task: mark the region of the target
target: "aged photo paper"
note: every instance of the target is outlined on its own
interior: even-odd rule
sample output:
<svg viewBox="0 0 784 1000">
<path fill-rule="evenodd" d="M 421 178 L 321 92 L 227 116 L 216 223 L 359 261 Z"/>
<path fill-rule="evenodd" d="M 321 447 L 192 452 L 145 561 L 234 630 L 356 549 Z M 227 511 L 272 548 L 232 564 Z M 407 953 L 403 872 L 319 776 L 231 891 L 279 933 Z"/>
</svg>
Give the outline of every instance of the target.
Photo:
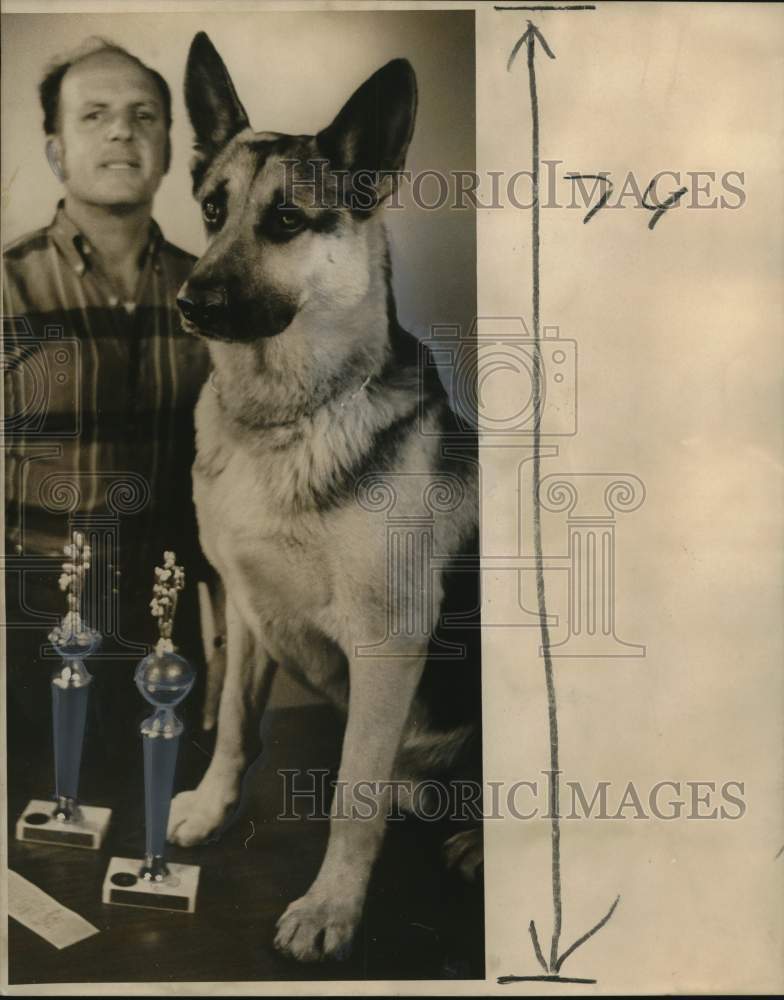
<svg viewBox="0 0 784 1000">
<path fill-rule="evenodd" d="M 152 0 L 2 1 L 2 144 L 4 547 L 2 989 L 7 995 L 523 995 L 780 994 L 784 988 L 784 629 L 782 625 L 782 479 L 784 6 L 773 3 L 544 3 Z"/>
</svg>

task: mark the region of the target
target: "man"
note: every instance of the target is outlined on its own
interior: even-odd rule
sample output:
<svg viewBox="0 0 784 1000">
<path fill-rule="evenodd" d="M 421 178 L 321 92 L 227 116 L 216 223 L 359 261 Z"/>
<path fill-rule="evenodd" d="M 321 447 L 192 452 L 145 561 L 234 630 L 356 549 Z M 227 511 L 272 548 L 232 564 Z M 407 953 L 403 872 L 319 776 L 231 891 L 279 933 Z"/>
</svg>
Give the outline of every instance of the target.
<svg viewBox="0 0 784 1000">
<path fill-rule="evenodd" d="M 4 253 L 3 322 L 5 358 L 6 565 L 10 684 L 30 684 L 30 664 L 17 676 L 9 649 L 27 636 L 27 650 L 45 645 L 47 624 L 67 609 L 57 587 L 58 567 L 70 528 L 79 527 L 93 542 L 91 605 L 84 610 L 105 637 L 103 657 L 140 658 L 139 642 L 155 642 L 155 626 L 148 613 L 155 564 L 159 565 L 164 549 L 173 549 L 186 568 L 192 605 L 200 564 L 189 474 L 193 453 L 193 409 L 209 365 L 202 343 L 181 333 L 175 302 L 176 292 L 190 271 L 194 258 L 165 241 L 152 216 L 153 199 L 170 162 L 171 96 L 164 79 L 122 48 L 98 38 L 50 69 L 40 86 L 48 160 L 65 191 L 51 225 L 16 241 Z M 198 649 L 198 627 L 191 618 L 185 644 Z"/>
</svg>

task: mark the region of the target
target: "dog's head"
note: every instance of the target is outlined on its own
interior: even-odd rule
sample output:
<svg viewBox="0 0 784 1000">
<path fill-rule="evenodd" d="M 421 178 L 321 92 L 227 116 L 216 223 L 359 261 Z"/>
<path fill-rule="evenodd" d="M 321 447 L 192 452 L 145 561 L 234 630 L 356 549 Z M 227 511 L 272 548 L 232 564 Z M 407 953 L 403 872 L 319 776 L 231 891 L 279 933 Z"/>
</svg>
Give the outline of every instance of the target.
<svg viewBox="0 0 784 1000">
<path fill-rule="evenodd" d="M 204 32 L 195 36 L 188 57 L 185 87 L 186 103 L 195 134 L 195 157 L 192 163 L 193 192 L 201 207 L 209 245 L 177 297 L 186 330 L 219 340 L 244 342 L 281 335 L 297 316 L 348 313 L 366 299 L 380 264 L 378 208 L 394 189 L 395 173 L 402 170 L 413 130 L 416 107 L 416 82 L 410 63 L 398 58 L 378 70 L 350 97 L 331 124 L 312 137 L 253 131 L 223 61 Z"/>
</svg>

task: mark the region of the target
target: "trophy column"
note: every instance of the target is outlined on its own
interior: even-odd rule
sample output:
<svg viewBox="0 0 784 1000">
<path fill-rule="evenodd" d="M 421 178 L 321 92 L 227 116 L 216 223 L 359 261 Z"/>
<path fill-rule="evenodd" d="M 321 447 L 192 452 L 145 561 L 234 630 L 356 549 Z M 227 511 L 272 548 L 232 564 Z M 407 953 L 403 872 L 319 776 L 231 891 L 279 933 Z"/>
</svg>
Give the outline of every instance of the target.
<svg viewBox="0 0 784 1000">
<path fill-rule="evenodd" d="M 143 748 L 145 799 L 145 853 L 143 861 L 116 857 L 111 859 L 103 885 L 102 902 L 194 912 L 200 870 L 198 866 L 167 863 L 165 857 L 166 834 L 180 737 L 184 728 L 173 709 L 185 698 L 193 686 L 195 675 L 189 663 L 175 652 L 171 637 L 178 593 L 185 586 L 183 569 L 175 564 L 175 554 L 167 552 L 164 557 L 164 568 L 156 568 L 156 582 L 151 606 L 153 614 L 159 620 L 160 637 L 155 651 L 140 661 L 135 674 L 135 683 L 141 694 L 154 708 L 153 714 L 143 721 L 140 728 Z"/>
<path fill-rule="evenodd" d="M 169 874 L 164 858 L 166 836 L 180 736 L 184 727 L 173 711 L 172 706 L 182 700 L 192 687 L 194 675 L 189 663 L 171 651 L 160 657 L 155 653 L 141 661 L 136 674 L 136 684 L 142 694 L 157 710 L 141 724 L 144 764 L 146 833 L 145 858 L 140 875 L 147 880 L 162 881 Z"/>
<path fill-rule="evenodd" d="M 97 650 L 101 642 L 101 634 L 89 626 L 81 617 L 81 598 L 85 573 L 90 567 L 90 549 L 79 532 L 74 532 L 71 544 L 65 547 L 66 560 L 60 579 L 60 588 L 66 592 L 69 610 L 60 623 L 48 636 L 62 660 L 62 666 L 54 671 L 51 683 L 54 755 L 55 759 L 55 805 L 45 800 L 32 800 L 16 824 L 17 839 L 94 849 L 99 848 L 107 831 L 111 815 L 111 809 L 78 804 L 78 790 L 89 690 L 93 679 L 83 660 Z"/>
</svg>

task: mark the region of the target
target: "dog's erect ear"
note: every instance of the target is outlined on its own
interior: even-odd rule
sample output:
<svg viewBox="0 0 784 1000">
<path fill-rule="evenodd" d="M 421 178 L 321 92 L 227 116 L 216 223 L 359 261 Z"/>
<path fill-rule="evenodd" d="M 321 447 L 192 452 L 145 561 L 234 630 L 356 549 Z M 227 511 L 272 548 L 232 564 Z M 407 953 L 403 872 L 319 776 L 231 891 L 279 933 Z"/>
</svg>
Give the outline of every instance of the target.
<svg viewBox="0 0 784 1000">
<path fill-rule="evenodd" d="M 230 76 L 221 58 L 206 33 L 200 31 L 194 38 L 189 51 L 185 80 L 185 101 L 195 135 L 195 147 L 196 154 L 191 166 L 195 189 L 213 157 L 227 144 L 230 139 L 249 124 L 247 115 L 238 97 Z"/>
<path fill-rule="evenodd" d="M 392 173 L 403 169 L 407 150 L 413 133 L 417 103 L 416 78 L 411 64 L 406 59 L 395 59 L 374 73 L 349 99 L 332 123 L 317 135 L 318 148 L 333 167 L 351 172 Z M 377 198 L 381 200 L 393 191 L 394 179 L 381 177 L 375 186 Z"/>
</svg>

